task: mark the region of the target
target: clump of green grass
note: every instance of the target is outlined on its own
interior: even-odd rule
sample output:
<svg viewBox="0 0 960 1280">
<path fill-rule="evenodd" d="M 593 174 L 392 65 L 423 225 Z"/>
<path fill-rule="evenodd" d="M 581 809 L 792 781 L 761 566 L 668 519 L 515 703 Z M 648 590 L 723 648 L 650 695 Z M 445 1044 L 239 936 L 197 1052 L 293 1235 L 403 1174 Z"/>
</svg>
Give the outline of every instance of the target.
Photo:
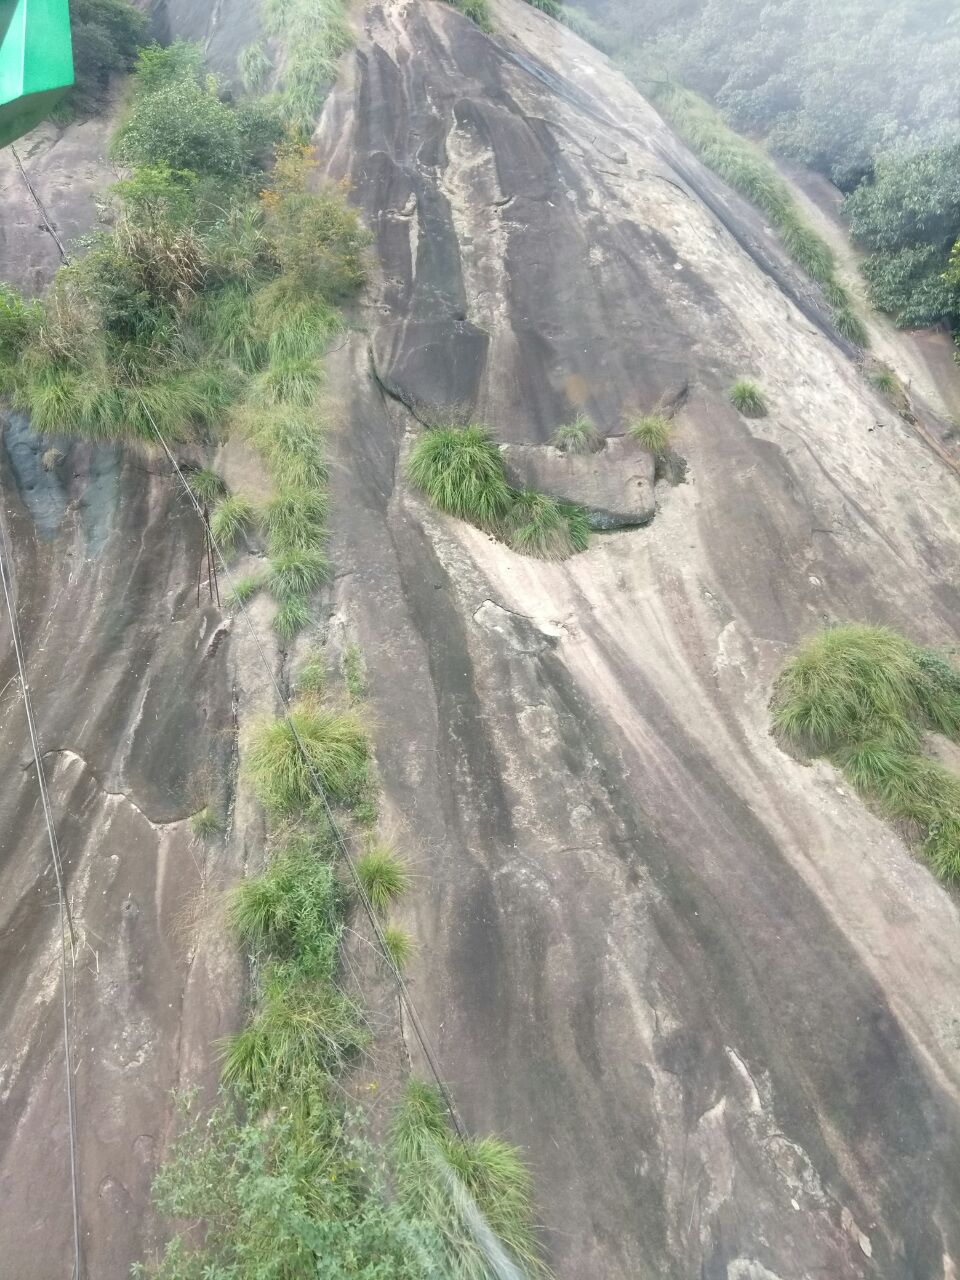
<svg viewBox="0 0 960 1280">
<path fill-rule="evenodd" d="M 385 913 L 390 905 L 405 894 L 409 888 L 410 878 L 408 866 L 388 845 L 378 843 L 372 845 L 356 862 L 356 871 L 365 894 L 376 912 Z"/>
<path fill-rule="evenodd" d="M 245 89 L 249 92 L 255 92 L 261 88 L 272 66 L 271 61 L 261 41 L 255 41 L 241 50 L 237 60 L 238 71 Z"/>
<path fill-rule="evenodd" d="M 309 658 L 296 676 L 296 689 L 302 694 L 307 694 L 318 696 L 322 693 L 326 682 L 326 663 L 322 653 L 315 651 Z"/>
<path fill-rule="evenodd" d="M 272 559 L 267 580 L 272 594 L 281 604 L 296 600 L 306 601 L 307 597 L 330 577 L 330 563 L 321 551 L 310 549 L 303 549 L 283 552 Z"/>
<path fill-rule="evenodd" d="M 251 395 L 254 402 L 266 406 L 282 404 L 303 407 L 311 405 L 323 385 L 324 377 L 322 369 L 313 357 L 299 357 L 281 356 L 274 360 L 252 380 Z"/>
<path fill-rule="evenodd" d="M 488 0 L 447 0 L 448 4 L 462 13 L 471 20 L 483 31 L 489 34 L 493 32 L 493 25 L 488 3 Z"/>
<path fill-rule="evenodd" d="M 403 973 L 415 953 L 416 945 L 412 936 L 408 931 L 397 925 L 388 925 L 382 930 L 385 959 L 394 970 Z"/>
<path fill-rule="evenodd" d="M 839 307 L 833 311 L 833 321 L 837 330 L 841 335 L 862 348 L 866 348 L 869 344 L 869 333 L 864 323 L 850 307 Z"/>
<path fill-rule="evenodd" d="M 475 1225 L 479 1217 L 500 1241 L 514 1266 L 529 1277 L 546 1275 L 534 1229 L 531 1178 L 516 1148 L 495 1138 L 457 1138 L 448 1127 L 440 1092 L 418 1081 L 411 1080 L 390 1134 L 398 1195 L 402 1203 L 415 1216 L 431 1225 L 439 1237 L 444 1255 L 441 1271 L 457 1280 L 480 1280 L 489 1275 L 489 1264 Z"/>
<path fill-rule="evenodd" d="M 222 829 L 222 822 L 214 809 L 207 804 L 191 816 L 190 821 L 191 829 L 195 840 L 200 842 L 219 834 Z"/>
<path fill-rule="evenodd" d="M 309 805 L 315 794 L 312 776 L 314 772 L 320 784 L 335 800 L 349 801 L 359 792 L 366 778 L 369 750 L 366 734 L 359 720 L 351 713 L 335 713 L 323 710 L 312 703 L 301 701 L 293 705 L 289 718 L 260 720 L 248 736 L 246 755 L 247 773 L 264 808 L 274 815 L 290 814 Z"/>
<path fill-rule="evenodd" d="M 731 402 L 745 417 L 764 417 L 768 411 L 766 397 L 758 385 L 751 380 L 742 378 L 737 380 L 730 388 L 729 395 Z"/>
<path fill-rule="evenodd" d="M 273 628 L 283 643 L 288 644 L 302 631 L 309 625 L 311 618 L 308 602 L 304 597 L 292 596 L 281 602 L 273 618 Z"/>
<path fill-rule="evenodd" d="M 315 409 L 299 410 L 286 407 L 281 410 L 262 411 L 245 420 L 248 437 L 268 463 L 276 485 L 281 489 L 322 489 L 328 478 L 328 469 L 324 453 L 322 428 L 317 419 Z"/>
<path fill-rule="evenodd" d="M 477 425 L 461 428 L 440 428 L 427 431 L 417 442 L 409 461 L 408 474 L 413 484 L 425 494 L 434 506 L 447 513 L 473 522 L 482 527 L 491 527 L 507 512 L 511 503 L 511 493 L 505 477 L 504 463 L 498 447 L 486 429 Z"/>
<path fill-rule="evenodd" d="M 240 495 L 232 494 L 218 503 L 210 519 L 210 525 L 212 536 L 224 555 L 229 556 L 235 553 L 239 539 L 250 530 L 256 521 L 256 511 L 252 503 Z"/>
<path fill-rule="evenodd" d="M 588 535 L 582 538 L 580 527 L 569 513 L 573 509 L 557 500 L 535 491 L 525 490 L 514 494 L 512 503 L 502 525 L 502 537 L 518 553 L 545 560 L 560 561 L 585 548 Z"/>
<path fill-rule="evenodd" d="M 960 874 L 960 779 L 922 754 L 923 734 L 932 730 L 960 741 L 960 673 L 937 653 L 919 647 L 887 628 L 845 625 L 812 636 L 785 669 L 775 690 L 773 721 L 778 733 L 805 750 L 831 758 L 859 792 L 877 801 L 891 817 L 913 821 L 924 833 L 924 849 L 938 874 L 949 878 Z"/>
<path fill-rule="evenodd" d="M 591 420 L 583 414 L 578 414 L 573 422 L 560 426 L 553 435 L 552 442 L 555 447 L 563 452 L 571 454 L 581 454 L 593 451 L 600 444 L 600 435 Z"/>
<path fill-rule="evenodd" d="M 268 502 L 264 511 L 264 522 L 268 535 L 271 553 L 276 555 L 316 548 L 323 543 L 328 507 L 328 499 L 325 490 L 312 488 L 297 488 L 290 486 L 281 489 L 276 496 Z"/>
<path fill-rule="evenodd" d="M 885 395 L 891 395 L 897 390 L 898 384 L 896 377 L 893 372 L 887 369 L 879 369 L 870 376 L 870 381 L 877 391 Z"/>
<path fill-rule="evenodd" d="M 663 412 L 656 411 L 643 415 L 630 424 L 629 433 L 630 437 L 639 443 L 656 457 L 661 457 L 669 451 L 675 429 L 672 422 Z"/>
<path fill-rule="evenodd" d="M 341 660 L 341 667 L 348 694 L 352 703 L 358 703 L 363 701 L 367 694 L 367 682 L 365 664 L 362 651 L 359 645 L 354 642 L 349 642 L 344 648 Z"/>
<path fill-rule="evenodd" d="M 318 857 L 307 842 L 297 843 L 278 854 L 262 874 L 235 887 L 229 897 L 227 907 L 228 924 L 241 944 L 257 955 L 268 953 L 279 958 L 316 957 L 333 961 L 331 947 L 335 948 L 340 936 L 342 908 L 340 889 L 332 866 Z"/>
<path fill-rule="evenodd" d="M 255 573 L 237 580 L 234 584 L 226 599 L 226 607 L 232 611 L 237 610 L 248 603 L 264 585 L 266 579 L 262 573 Z"/>
</svg>

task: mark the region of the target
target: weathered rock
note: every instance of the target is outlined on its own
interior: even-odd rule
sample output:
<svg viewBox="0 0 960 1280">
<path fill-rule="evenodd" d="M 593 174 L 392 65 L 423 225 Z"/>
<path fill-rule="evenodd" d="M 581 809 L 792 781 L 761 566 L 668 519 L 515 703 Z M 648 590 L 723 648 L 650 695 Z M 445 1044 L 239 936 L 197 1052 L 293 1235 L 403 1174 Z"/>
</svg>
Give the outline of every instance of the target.
<svg viewBox="0 0 960 1280">
<path fill-rule="evenodd" d="M 655 461 L 652 455 L 628 437 L 608 437 L 596 450 L 580 453 L 562 451 L 552 446 L 504 445 L 502 451 L 508 478 L 515 487 L 532 489 L 578 504 L 586 510 L 592 528 L 602 530 L 635 527 L 648 523 L 655 514 Z"/>
</svg>

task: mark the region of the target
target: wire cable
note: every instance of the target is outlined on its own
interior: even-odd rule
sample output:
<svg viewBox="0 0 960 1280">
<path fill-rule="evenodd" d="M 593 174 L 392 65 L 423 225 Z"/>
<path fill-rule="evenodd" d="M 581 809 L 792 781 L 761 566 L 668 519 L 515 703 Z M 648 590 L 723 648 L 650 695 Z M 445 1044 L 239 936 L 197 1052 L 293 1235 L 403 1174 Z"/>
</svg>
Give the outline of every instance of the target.
<svg viewBox="0 0 960 1280">
<path fill-rule="evenodd" d="M 10 624 L 43 811 L 54 868 L 58 894 L 62 1009 L 69 1138 L 69 1155 L 73 1224 L 74 1280 L 81 1280 L 81 1228 L 77 1147 L 77 1132 L 74 1090 L 73 1060 L 70 1038 L 66 953 L 68 932 L 73 954 L 76 949 L 76 937 L 65 891 L 59 845 L 48 794 L 39 739 L 33 709 L 18 621 L 14 605 L 12 585 L 8 578 L 7 565 L 10 561 L 4 521 L 0 517 L 0 579 Z"/>
<path fill-rule="evenodd" d="M 235 592 L 234 598 L 255 644 L 266 672 L 283 712 L 283 716 L 310 778 L 315 793 L 319 799 L 341 855 L 346 863 L 365 914 L 396 984 L 399 998 L 406 1009 L 409 1019 L 435 1082 L 444 1100 L 457 1136 L 462 1139 L 467 1135 L 451 1094 L 440 1073 L 437 1057 L 404 978 L 390 952 L 382 927 L 362 882 L 344 834 L 336 820 L 324 788 L 318 776 L 290 713 L 289 702 L 282 690 L 264 649 L 256 628 L 244 603 Z M 174 470 L 221 563 L 225 580 L 232 589 L 233 579 L 221 548 L 213 534 L 208 519 L 142 397 L 136 393 L 141 406 L 167 458 Z"/>
</svg>

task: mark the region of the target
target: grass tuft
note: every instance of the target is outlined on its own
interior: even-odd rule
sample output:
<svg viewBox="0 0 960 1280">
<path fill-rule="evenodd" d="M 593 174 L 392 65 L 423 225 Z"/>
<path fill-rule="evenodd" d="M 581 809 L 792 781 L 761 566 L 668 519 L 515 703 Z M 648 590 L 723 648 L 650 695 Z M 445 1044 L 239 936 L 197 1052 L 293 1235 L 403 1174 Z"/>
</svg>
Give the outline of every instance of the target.
<svg viewBox="0 0 960 1280">
<path fill-rule="evenodd" d="M 228 924 L 240 943 L 258 956 L 266 952 L 280 958 L 309 956 L 335 963 L 331 949 L 339 937 L 342 904 L 337 879 L 331 865 L 321 860 L 306 841 L 280 853 L 260 876 L 237 885 L 230 894 L 227 906 Z"/>
<path fill-rule="evenodd" d="M 239 495 L 231 495 L 219 502 L 210 519 L 211 534 L 225 557 L 235 553 L 240 538 L 248 532 L 256 521 L 256 510 L 250 501 Z"/>
<path fill-rule="evenodd" d="M 303 549 L 283 552 L 271 561 L 267 580 L 271 593 L 281 605 L 296 600 L 305 600 L 321 585 L 329 579 L 331 566 L 322 551 L 311 549 Z"/>
<path fill-rule="evenodd" d="M 924 848 L 937 874 L 950 877 L 960 874 L 960 779 L 922 754 L 923 734 L 932 730 L 960 742 L 960 672 L 937 653 L 918 647 L 889 629 L 846 625 L 825 631 L 809 639 L 783 672 L 775 690 L 773 718 L 776 731 L 803 749 L 832 759 L 860 793 L 875 800 L 891 817 L 914 822 L 925 835 Z"/>
<path fill-rule="evenodd" d="M 348 801 L 358 794 L 366 779 L 369 750 L 365 730 L 353 713 L 335 713 L 322 710 L 310 703 L 301 701 L 293 705 L 289 718 L 262 720 L 254 726 L 248 737 L 246 755 L 247 773 L 264 808 L 274 815 L 290 814 L 309 805 L 315 794 L 311 770 L 315 773 L 320 784 L 334 799 Z"/>
<path fill-rule="evenodd" d="M 312 655 L 301 669 L 296 678 L 296 689 L 302 694 L 309 694 L 316 697 L 322 694 L 326 681 L 326 663 L 322 653 L 318 652 Z"/>
<path fill-rule="evenodd" d="M 870 380 L 875 389 L 882 394 L 889 396 L 896 392 L 898 386 L 898 382 L 896 377 L 891 370 L 881 369 L 871 375 Z"/>
<path fill-rule="evenodd" d="M 303 597 L 292 596 L 282 602 L 274 615 L 273 628 L 282 642 L 287 645 L 310 624 L 311 616 L 308 601 Z"/>
<path fill-rule="evenodd" d="M 411 934 L 400 926 L 388 925 L 383 930 L 383 943 L 385 951 L 385 958 L 393 968 L 402 974 L 415 954 L 416 944 Z"/>
<path fill-rule="evenodd" d="M 447 513 L 488 528 L 495 524 L 510 509 L 511 493 L 506 481 L 503 460 L 497 445 L 482 426 L 470 426 L 463 428 L 441 428 L 428 431 L 417 442 L 408 464 L 408 474 L 413 484 L 425 494 L 434 506 Z"/>
<path fill-rule="evenodd" d="M 538 492 L 526 490 L 516 493 L 503 524 L 503 536 L 508 545 L 518 553 L 550 561 L 560 561 L 585 548 L 588 535 L 582 539 L 579 527 L 575 528 L 577 509 Z"/>
<path fill-rule="evenodd" d="M 366 698 L 368 690 L 365 664 L 362 651 L 358 643 L 352 642 L 346 645 L 342 654 L 341 665 L 345 683 L 351 703 L 360 703 Z"/>
<path fill-rule="evenodd" d="M 760 387 L 754 382 L 748 379 L 739 379 L 730 387 L 729 396 L 731 401 L 734 405 L 745 417 L 764 417 L 768 411 L 767 401 Z"/>
<path fill-rule="evenodd" d="M 226 607 L 232 611 L 238 610 L 249 602 L 265 584 L 265 576 L 261 573 L 249 575 L 236 581 L 226 599 Z"/>
<path fill-rule="evenodd" d="M 573 422 L 560 426 L 553 435 L 552 442 L 557 449 L 570 454 L 581 454 L 594 451 L 602 441 L 599 433 L 590 419 L 579 413 Z"/>
<path fill-rule="evenodd" d="M 356 870 L 366 896 L 375 910 L 380 913 L 386 912 L 390 905 L 406 893 L 411 882 L 407 863 L 385 844 L 374 844 L 357 860 Z"/>
<path fill-rule="evenodd" d="M 199 842 L 215 836 L 223 830 L 222 822 L 214 810 L 208 805 L 195 812 L 190 819 L 191 829 L 195 840 Z"/>
<path fill-rule="evenodd" d="M 673 422 L 662 412 L 655 412 L 641 416 L 629 426 L 629 436 L 657 457 L 661 457 L 668 451 L 672 441 L 674 430 Z"/>
</svg>

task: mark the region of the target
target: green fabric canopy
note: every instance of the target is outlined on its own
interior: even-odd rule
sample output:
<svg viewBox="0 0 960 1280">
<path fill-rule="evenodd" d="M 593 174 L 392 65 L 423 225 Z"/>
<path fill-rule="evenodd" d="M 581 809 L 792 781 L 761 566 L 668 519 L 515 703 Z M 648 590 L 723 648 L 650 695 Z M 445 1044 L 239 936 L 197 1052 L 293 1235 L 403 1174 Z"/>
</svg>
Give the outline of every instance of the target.
<svg viewBox="0 0 960 1280">
<path fill-rule="evenodd" d="M 33 127 L 47 115 L 57 100 L 74 81 L 68 0 L 0 0 L 0 147 L 10 143 Z"/>
</svg>

